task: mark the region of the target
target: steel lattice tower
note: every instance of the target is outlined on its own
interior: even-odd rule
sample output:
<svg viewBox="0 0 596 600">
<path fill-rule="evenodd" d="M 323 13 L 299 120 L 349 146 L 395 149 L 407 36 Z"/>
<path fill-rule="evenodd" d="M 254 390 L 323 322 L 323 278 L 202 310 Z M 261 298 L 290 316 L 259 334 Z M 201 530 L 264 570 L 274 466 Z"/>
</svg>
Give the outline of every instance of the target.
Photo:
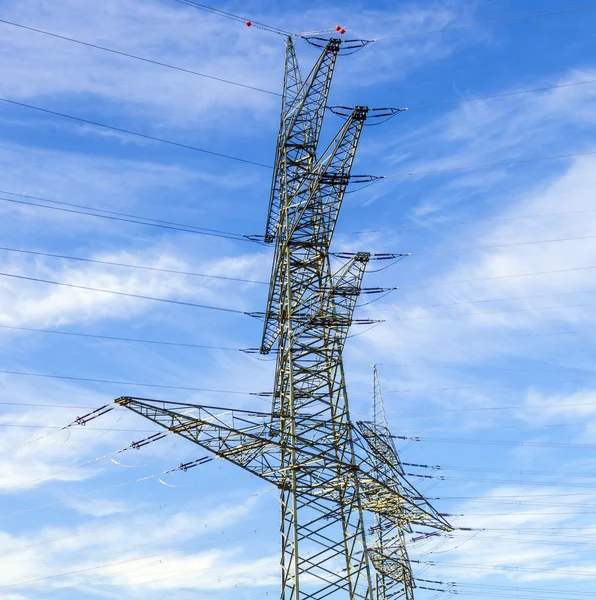
<svg viewBox="0 0 596 600">
<path fill-rule="evenodd" d="M 281 600 L 363 599 L 368 600 L 410 599 L 413 585 L 402 533 L 413 523 L 448 530 L 449 526 L 406 481 L 385 423 L 350 422 L 342 353 L 370 254 L 336 255 L 340 260 L 332 260 L 330 245 L 346 188 L 353 179 L 351 168 L 366 117 L 394 115 L 398 109 L 370 110 L 364 107 L 336 110 L 346 121 L 324 151 L 319 153 L 319 138 L 336 60 L 341 49 L 356 50 L 366 42 L 315 38 L 308 40 L 323 51 L 306 79 L 300 73 L 292 39 L 288 37 L 281 120 L 265 239 L 275 247 L 270 287 L 260 353 L 267 354 L 275 348 L 277 361 L 271 413 L 258 412 L 127 397 L 118 398 L 116 402 L 275 485 L 281 492 Z M 367 548 L 364 514 L 368 511 L 375 515 L 374 544 Z"/>
<path fill-rule="evenodd" d="M 412 506 L 405 502 L 395 514 L 388 514 L 380 511 L 374 513 L 374 524 L 371 530 L 374 542 L 368 551 L 376 571 L 376 600 L 389 600 L 398 599 L 413 600 L 415 584 L 407 551 L 405 534 L 412 532 L 412 523 L 442 530 L 451 530 L 449 524 L 432 509 L 422 496 L 406 479 L 388 424 L 376 366 L 373 366 L 373 402 L 371 422 L 359 422 L 357 426 L 369 445 L 370 451 L 369 460 L 372 467 L 372 473 L 380 481 L 399 485 L 401 495 L 405 498 L 416 501 L 418 510 L 412 510 Z"/>
</svg>

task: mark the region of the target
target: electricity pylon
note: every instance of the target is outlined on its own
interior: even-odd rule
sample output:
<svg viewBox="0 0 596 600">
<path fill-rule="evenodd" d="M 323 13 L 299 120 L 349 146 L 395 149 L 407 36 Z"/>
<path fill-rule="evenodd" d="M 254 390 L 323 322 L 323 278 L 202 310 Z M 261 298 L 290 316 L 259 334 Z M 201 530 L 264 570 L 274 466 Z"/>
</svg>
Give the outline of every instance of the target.
<svg viewBox="0 0 596 600">
<path fill-rule="evenodd" d="M 127 397 L 118 398 L 116 402 L 277 486 L 281 493 L 281 600 L 307 600 L 338 599 L 383 600 L 392 596 L 378 595 L 372 567 L 387 577 L 402 576 L 391 566 L 397 559 L 391 548 L 367 548 L 364 511 L 383 516 L 399 527 L 412 521 L 427 526 L 434 518 L 445 529 L 450 526 L 408 489 L 394 463 L 380 467 L 378 431 L 368 423 L 352 424 L 349 414 L 342 355 L 350 324 L 355 323 L 354 312 L 370 253 L 331 255 L 330 246 L 347 184 L 372 178 L 351 176 L 352 163 L 365 121 L 372 116 L 390 117 L 400 109 L 335 108 L 346 121 L 324 151 L 319 153 L 319 138 L 336 59 L 341 50 L 355 51 L 367 42 L 312 38 L 308 41 L 322 49 L 319 59 L 304 80 L 300 72 L 292 39 L 288 37 L 281 120 L 268 216 L 264 242 L 276 244 L 267 307 L 263 314 L 264 328 L 260 352 L 266 355 L 275 348 L 277 358 L 272 409 L 267 413 Z"/>
<path fill-rule="evenodd" d="M 373 366 L 373 395 L 372 422 L 358 422 L 357 426 L 369 449 L 368 459 L 372 469 L 373 476 L 380 482 L 396 488 L 400 496 L 408 500 L 394 513 L 390 514 L 380 511 L 374 512 L 374 524 L 371 530 L 374 542 L 368 551 L 376 572 L 376 600 L 413 600 L 415 584 L 407 551 L 405 534 L 412 532 L 411 525 L 415 524 L 444 531 L 450 531 L 451 527 L 447 521 L 433 509 L 429 503 L 407 480 L 388 425 L 376 366 Z"/>
</svg>

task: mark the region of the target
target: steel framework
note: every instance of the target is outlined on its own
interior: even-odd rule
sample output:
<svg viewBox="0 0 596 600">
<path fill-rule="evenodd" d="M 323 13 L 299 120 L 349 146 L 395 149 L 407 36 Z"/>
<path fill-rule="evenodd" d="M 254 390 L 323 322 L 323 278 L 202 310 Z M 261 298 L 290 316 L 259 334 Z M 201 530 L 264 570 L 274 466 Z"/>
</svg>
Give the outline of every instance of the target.
<svg viewBox="0 0 596 600">
<path fill-rule="evenodd" d="M 350 419 L 342 355 L 370 255 L 366 253 L 332 256 L 330 246 L 346 188 L 353 178 L 350 171 L 366 118 L 395 114 L 398 110 L 372 110 L 361 106 L 337 111 L 346 121 L 323 152 L 319 152 L 319 139 L 333 72 L 339 51 L 359 49 L 365 42 L 314 38 L 309 41 L 322 49 L 319 59 L 305 79 L 300 72 L 292 38 L 288 38 L 281 117 L 265 241 L 275 245 L 271 279 L 260 352 L 266 355 L 275 348 L 277 359 L 271 412 L 259 412 L 128 397 L 118 398 L 116 403 L 131 410 L 273 484 L 281 491 L 281 600 L 363 599 L 362 600 L 412 599 L 413 579 L 407 558 L 404 535 L 411 523 L 449 530 L 449 526 L 406 480 L 385 421 L 353 423 Z M 375 516 L 373 545 L 367 546 L 364 516 L 368 511 Z"/>
</svg>

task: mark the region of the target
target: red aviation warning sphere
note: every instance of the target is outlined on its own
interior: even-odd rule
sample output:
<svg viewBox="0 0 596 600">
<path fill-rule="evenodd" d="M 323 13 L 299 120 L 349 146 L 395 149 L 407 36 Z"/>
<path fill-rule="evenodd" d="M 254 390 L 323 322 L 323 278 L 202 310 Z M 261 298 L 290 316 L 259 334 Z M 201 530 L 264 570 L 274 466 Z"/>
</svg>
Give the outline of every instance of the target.
<svg viewBox="0 0 596 600">
<path fill-rule="evenodd" d="M 252 22 L 250 21 L 246 21 L 246 26 L 250 27 L 252 24 Z"/>
<path fill-rule="evenodd" d="M 341 29 L 342 28 L 338 25 L 336 25 L 335 28 L 336 31 L 340 31 Z"/>
<path fill-rule="evenodd" d="M 339 31 L 339 33 L 343 35 L 344 33 L 345 35 L 346 30 L 342 28 L 340 28 Z"/>
</svg>

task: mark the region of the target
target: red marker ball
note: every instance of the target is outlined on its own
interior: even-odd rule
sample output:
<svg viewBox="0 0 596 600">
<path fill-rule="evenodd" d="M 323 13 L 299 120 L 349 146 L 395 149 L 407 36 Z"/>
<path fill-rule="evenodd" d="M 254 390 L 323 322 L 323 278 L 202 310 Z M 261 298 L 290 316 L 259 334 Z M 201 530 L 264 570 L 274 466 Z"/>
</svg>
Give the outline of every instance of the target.
<svg viewBox="0 0 596 600">
<path fill-rule="evenodd" d="M 341 29 L 342 28 L 338 25 L 336 25 L 335 28 L 336 31 L 340 31 Z"/>
<path fill-rule="evenodd" d="M 343 35 L 344 33 L 345 35 L 345 29 L 341 28 L 339 31 L 339 33 Z"/>
<path fill-rule="evenodd" d="M 246 26 L 250 27 L 252 24 L 252 22 L 251 21 L 247 21 L 246 24 Z"/>
</svg>

